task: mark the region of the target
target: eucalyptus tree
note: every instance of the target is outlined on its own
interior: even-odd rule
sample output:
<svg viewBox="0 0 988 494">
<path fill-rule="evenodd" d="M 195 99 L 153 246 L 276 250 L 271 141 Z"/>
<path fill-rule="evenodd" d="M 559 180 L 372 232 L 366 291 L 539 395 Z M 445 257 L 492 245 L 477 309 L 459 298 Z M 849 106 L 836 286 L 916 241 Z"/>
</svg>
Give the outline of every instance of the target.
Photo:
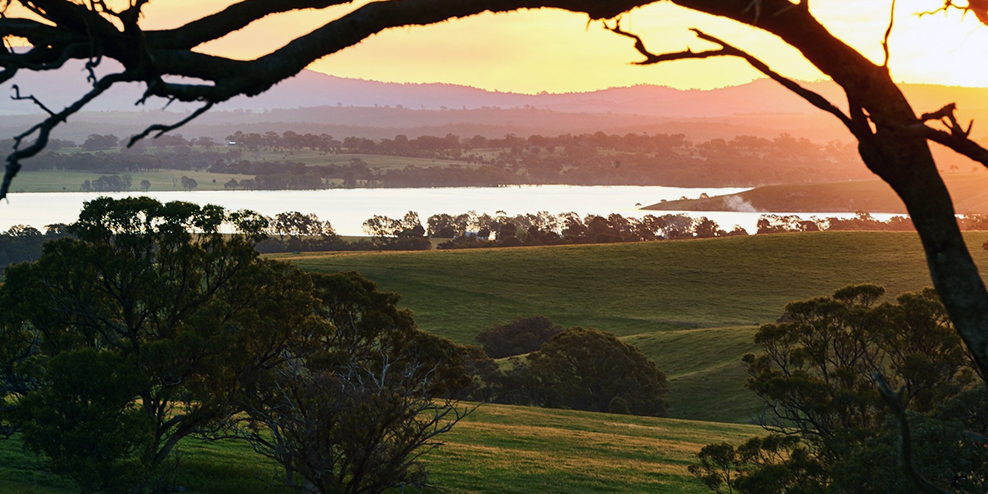
<svg viewBox="0 0 988 494">
<path fill-rule="evenodd" d="M 251 212 L 228 213 L 219 207 L 176 202 L 162 204 L 150 198 L 102 199 L 87 202 L 78 221 L 68 228 L 74 236 L 48 242 L 39 261 L 9 266 L 0 294 L 0 410 L 0 423 L 8 435 L 21 430 L 26 446 L 48 458 L 53 469 L 77 481 L 83 489 L 95 490 L 137 485 L 150 489 L 181 439 L 217 428 L 244 409 L 243 391 L 303 342 L 332 328 L 314 313 L 316 305 L 309 276 L 288 264 L 261 259 L 253 247 L 266 221 Z M 239 233 L 231 235 L 220 232 L 223 224 L 234 224 Z"/>
</svg>

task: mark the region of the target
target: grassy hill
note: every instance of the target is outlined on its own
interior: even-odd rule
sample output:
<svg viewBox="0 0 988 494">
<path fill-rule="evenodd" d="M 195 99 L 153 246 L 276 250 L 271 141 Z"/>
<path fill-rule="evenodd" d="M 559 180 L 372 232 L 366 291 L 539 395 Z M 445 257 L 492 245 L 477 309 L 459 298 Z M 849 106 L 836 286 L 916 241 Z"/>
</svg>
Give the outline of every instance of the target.
<svg viewBox="0 0 988 494">
<path fill-rule="evenodd" d="M 760 410 L 758 399 L 742 387 L 745 379 L 739 360 L 742 354 L 756 350 L 750 340 L 758 324 L 776 321 L 788 301 L 826 295 L 847 284 L 869 282 L 884 285 L 892 295 L 922 288 L 931 284 L 917 236 L 913 233 L 877 232 L 826 232 L 702 240 L 605 245 L 401 253 L 315 254 L 284 256 L 305 269 L 326 272 L 357 270 L 379 283 L 383 289 L 402 293 L 402 305 L 411 309 L 422 329 L 470 344 L 478 331 L 520 316 L 541 314 L 564 326 L 590 326 L 618 334 L 643 349 L 670 377 L 670 416 L 689 419 L 747 422 Z M 988 253 L 980 248 L 988 233 L 974 233 L 967 236 L 977 262 L 988 267 Z"/>
<path fill-rule="evenodd" d="M 754 348 L 750 340 L 757 323 L 775 320 L 788 300 L 827 294 L 844 284 L 870 281 L 884 284 L 894 294 L 929 284 L 917 237 L 909 233 L 828 232 L 677 242 L 442 252 L 383 253 L 283 256 L 308 269 L 327 271 L 359 269 L 387 289 L 401 292 L 423 328 L 467 343 L 478 330 L 520 315 L 542 313 L 562 324 L 592 326 L 617 333 L 650 355 L 670 377 L 670 412 L 677 417 L 703 417 L 717 423 L 494 405 L 483 405 L 444 437 L 446 445 L 427 456 L 434 481 L 456 493 L 595 493 L 600 492 L 699 493 L 708 492 L 685 471 L 702 445 L 724 441 L 737 442 L 763 433 L 757 426 L 722 423 L 746 420 L 757 407 L 757 400 L 742 388 L 744 377 L 737 358 Z M 274 465 L 256 456 L 246 445 L 188 441 L 183 446 L 179 482 L 192 494 L 286 493 L 290 491 L 264 482 L 273 480 Z M 16 439 L 0 442 L 0 493 L 59 494 L 74 492 L 67 483 L 45 472 L 36 459 L 23 451 Z M 988 232 L 968 235 L 977 263 L 988 266 L 988 253 L 979 248 Z"/>
<path fill-rule="evenodd" d="M 703 445 L 723 441 L 737 442 L 763 433 L 758 427 L 511 406 L 484 405 L 472 413 L 443 438 L 446 444 L 426 457 L 433 481 L 451 492 L 464 494 L 541 493 L 575 494 L 608 492 L 699 493 L 709 492 L 690 476 L 686 468 Z M 176 481 L 191 494 L 287 494 L 293 491 L 267 483 L 276 481 L 274 464 L 258 456 L 246 444 L 187 441 L 181 447 L 181 469 Z M 45 472 L 34 457 L 24 452 L 16 439 L 0 442 L 0 492 L 23 494 L 65 494 L 76 492 L 70 484 Z"/>
<path fill-rule="evenodd" d="M 304 269 L 325 272 L 356 270 L 377 281 L 383 289 L 401 293 L 404 305 L 413 310 L 421 327 L 462 343 L 470 342 L 479 330 L 524 315 L 543 314 L 564 325 L 592 326 L 624 336 L 660 330 L 760 324 L 777 319 L 788 301 L 826 294 L 849 283 L 873 282 L 883 284 L 893 293 L 918 289 L 930 284 L 918 238 L 914 233 L 878 232 L 825 232 L 813 234 L 793 234 L 663 242 L 500 249 L 382 253 L 320 253 L 284 256 Z M 988 254 L 979 248 L 987 234 L 973 234 L 971 242 L 976 255 L 988 262 Z"/>
<path fill-rule="evenodd" d="M 793 185 L 774 185 L 758 187 L 741 193 L 702 199 L 668 201 L 648 206 L 642 209 L 653 210 L 723 211 L 740 210 L 791 212 L 851 212 L 860 211 L 905 214 L 905 207 L 886 182 L 876 179 L 828 183 Z M 988 174 L 982 172 L 945 174 L 944 179 L 953 197 L 956 210 L 961 214 L 988 214 Z"/>
</svg>

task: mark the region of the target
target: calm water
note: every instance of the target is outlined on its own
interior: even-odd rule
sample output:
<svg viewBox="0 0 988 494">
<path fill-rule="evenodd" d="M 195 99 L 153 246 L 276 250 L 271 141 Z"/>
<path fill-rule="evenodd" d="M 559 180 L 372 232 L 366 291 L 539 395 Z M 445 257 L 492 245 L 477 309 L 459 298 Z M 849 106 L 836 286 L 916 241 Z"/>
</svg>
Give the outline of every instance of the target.
<svg viewBox="0 0 988 494">
<path fill-rule="evenodd" d="M 250 209 L 269 216 L 288 211 L 315 213 L 323 220 L 328 220 L 341 235 L 362 235 L 362 222 L 374 215 L 400 217 L 409 211 L 416 211 L 424 223 L 429 216 L 440 213 L 457 214 L 473 211 L 495 215 L 499 210 L 511 215 L 548 211 L 554 214 L 569 212 L 606 215 L 613 213 L 634 217 L 668 212 L 638 211 L 636 204 L 647 205 L 683 197 L 696 198 L 703 192 L 711 196 L 741 192 L 743 188 L 686 188 L 618 186 L 516 186 L 496 188 L 337 189 L 313 191 L 229 191 L 122 193 L 28 193 L 12 194 L 8 203 L 0 203 L 0 230 L 4 231 L 15 224 L 26 224 L 40 228 L 51 223 L 69 223 L 75 220 L 84 202 L 100 195 L 119 197 L 147 195 L 164 202 L 178 200 L 205 204 L 209 203 L 221 205 L 231 210 Z M 688 214 L 709 217 L 726 230 L 738 224 L 754 234 L 756 221 L 765 212 L 703 212 Z M 854 216 L 847 213 L 820 212 L 817 216 Z M 892 215 L 874 215 L 881 220 Z M 811 213 L 799 213 L 806 218 Z"/>
</svg>

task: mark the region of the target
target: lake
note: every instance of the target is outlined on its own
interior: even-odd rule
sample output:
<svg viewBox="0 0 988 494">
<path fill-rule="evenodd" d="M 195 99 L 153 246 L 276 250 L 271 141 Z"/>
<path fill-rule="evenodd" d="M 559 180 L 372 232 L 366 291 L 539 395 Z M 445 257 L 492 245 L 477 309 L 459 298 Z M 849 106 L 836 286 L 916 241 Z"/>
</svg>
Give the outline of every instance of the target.
<svg viewBox="0 0 988 494">
<path fill-rule="evenodd" d="M 424 225 L 429 216 L 440 213 L 457 214 L 473 211 L 495 215 L 499 210 L 511 215 L 548 211 L 554 214 L 570 212 L 605 215 L 615 213 L 630 217 L 641 217 L 647 214 L 659 215 L 680 212 L 640 211 L 636 204 L 647 205 L 683 197 L 696 198 L 705 193 L 711 196 L 736 193 L 747 188 L 685 188 L 646 186 L 552 186 L 519 186 L 488 188 L 393 188 L 286 191 L 235 191 L 88 193 L 19 193 L 10 195 L 9 201 L 0 205 L 0 231 L 5 231 L 14 225 L 25 224 L 40 228 L 51 223 L 69 223 L 76 220 L 84 202 L 103 195 L 115 198 L 146 195 L 164 202 L 177 200 L 206 204 L 218 204 L 231 210 L 250 209 L 269 216 L 288 211 L 317 214 L 321 220 L 328 220 L 340 235 L 363 235 L 361 223 L 374 215 L 400 217 L 409 211 L 417 211 Z M 706 216 L 728 230 L 737 224 L 754 234 L 757 218 L 766 212 L 681 212 L 695 216 Z M 797 213 L 807 218 L 811 215 L 851 217 L 852 213 Z M 875 214 L 876 218 L 884 220 L 893 215 Z M 777 212 L 773 214 L 795 214 Z"/>
</svg>

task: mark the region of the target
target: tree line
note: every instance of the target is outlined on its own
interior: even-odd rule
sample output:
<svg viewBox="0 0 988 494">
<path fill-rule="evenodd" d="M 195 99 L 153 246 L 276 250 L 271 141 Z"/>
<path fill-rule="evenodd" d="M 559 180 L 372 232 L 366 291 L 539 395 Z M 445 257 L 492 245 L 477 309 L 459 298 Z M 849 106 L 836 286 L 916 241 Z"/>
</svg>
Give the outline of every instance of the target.
<svg viewBox="0 0 988 494">
<path fill-rule="evenodd" d="M 145 170 L 172 169 L 251 175 L 250 182 L 236 181 L 230 188 L 255 189 L 320 189 L 332 186 L 368 187 L 493 186 L 527 184 L 711 186 L 752 186 L 770 183 L 798 183 L 867 178 L 853 147 L 836 141 L 822 145 L 784 133 L 774 139 L 746 136 L 693 143 L 682 134 L 591 134 L 519 137 L 509 134 L 501 138 L 445 136 L 396 137 L 377 140 L 351 136 L 339 140 L 330 135 L 299 134 L 291 131 L 256 133 L 236 131 L 222 144 L 207 136 L 187 140 L 180 134 L 170 135 L 115 151 L 124 143 L 114 135 L 90 135 L 77 152 L 47 152 L 33 159 L 32 168 L 46 170 L 85 170 L 117 175 Z M 408 157 L 439 161 L 437 165 L 374 169 L 360 159 L 360 155 Z M 302 151 L 353 156 L 348 163 L 311 165 L 292 161 L 289 155 Z M 259 152 L 284 153 L 285 159 L 271 162 L 259 159 Z M 60 140 L 52 149 L 75 148 L 75 143 Z"/>
<path fill-rule="evenodd" d="M 639 219 L 618 214 L 580 216 L 572 212 L 555 215 L 545 212 L 511 216 L 501 213 L 492 215 L 472 211 L 455 215 L 443 213 L 430 216 L 423 225 L 418 214 L 410 211 L 400 218 L 376 215 L 364 222 L 363 228 L 368 237 L 347 239 L 339 235 L 328 221 L 320 220 L 317 214 L 288 211 L 267 218 L 266 238 L 256 241 L 255 248 L 262 253 L 317 251 L 425 250 L 433 248 L 430 239 L 440 239 L 437 249 L 453 249 L 631 242 L 712 238 L 749 235 L 740 225 L 726 231 L 707 217 L 694 218 L 683 214 L 646 215 Z M 795 215 L 764 215 L 758 219 L 755 234 L 768 234 L 825 231 L 915 231 L 908 217 L 894 216 L 887 220 L 879 220 L 864 211 L 852 217 L 803 218 Z M 43 242 L 69 235 L 65 224 L 46 225 L 44 233 L 31 226 L 17 225 L 0 234 L 0 267 L 13 263 L 38 260 Z M 963 230 L 988 230 L 988 215 L 967 215 L 957 218 Z"/>
</svg>

